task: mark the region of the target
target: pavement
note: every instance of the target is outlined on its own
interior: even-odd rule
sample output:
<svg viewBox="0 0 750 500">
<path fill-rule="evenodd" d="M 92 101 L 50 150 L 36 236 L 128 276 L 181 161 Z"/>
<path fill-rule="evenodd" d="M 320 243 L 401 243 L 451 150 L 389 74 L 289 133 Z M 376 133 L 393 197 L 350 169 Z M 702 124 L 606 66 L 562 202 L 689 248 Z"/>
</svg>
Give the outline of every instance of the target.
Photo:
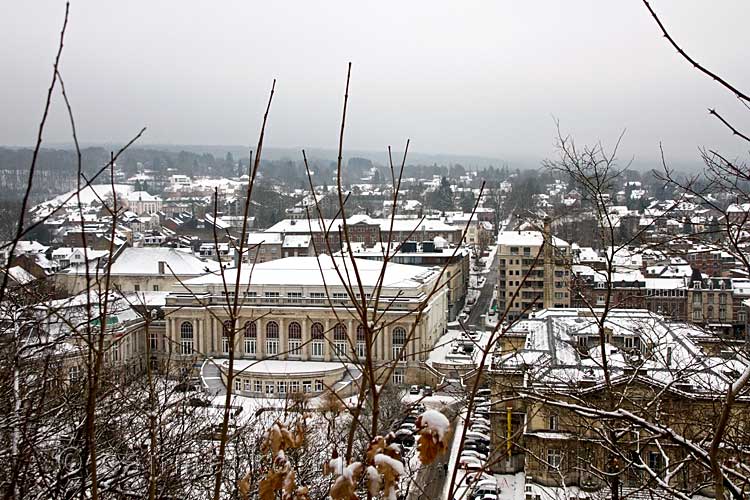
<svg viewBox="0 0 750 500">
<path fill-rule="evenodd" d="M 471 327 L 478 330 L 484 330 L 484 321 L 482 316 L 486 314 L 492 301 L 494 291 L 497 280 L 497 255 L 494 251 L 492 254 L 492 261 L 489 267 L 489 272 L 482 274 L 486 279 L 479 296 L 472 308 L 466 323 Z"/>
<path fill-rule="evenodd" d="M 226 389 L 218 366 L 214 363 L 212 358 L 207 358 L 203 363 L 201 367 L 200 376 L 204 389 L 209 395 L 216 396 L 226 394 Z"/>
</svg>

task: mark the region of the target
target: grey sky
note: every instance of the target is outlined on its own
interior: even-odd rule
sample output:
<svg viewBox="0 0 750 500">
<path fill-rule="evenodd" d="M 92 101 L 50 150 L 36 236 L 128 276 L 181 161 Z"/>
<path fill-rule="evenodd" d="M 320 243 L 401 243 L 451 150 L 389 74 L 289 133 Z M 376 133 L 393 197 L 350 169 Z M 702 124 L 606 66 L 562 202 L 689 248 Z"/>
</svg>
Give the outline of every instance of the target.
<svg viewBox="0 0 750 500">
<path fill-rule="evenodd" d="M 120 1 L 74 0 L 61 68 L 76 112 L 80 138 L 87 142 L 124 141 L 145 124 L 149 129 L 143 143 L 202 144 L 247 144 L 254 142 L 272 78 L 279 80 L 268 131 L 268 146 L 335 148 L 347 61 L 353 61 L 350 111 L 345 145 L 352 149 L 381 150 L 411 137 L 415 151 L 493 156 L 506 159 L 550 156 L 555 132 L 552 115 L 580 142 L 601 139 L 609 144 L 627 127 L 623 155 L 655 159 L 660 139 L 672 159 L 694 159 L 698 145 L 722 148 L 732 154 L 742 153 L 742 145 L 705 112 L 711 105 L 742 126 L 749 114 L 727 93 L 690 68 L 667 44 L 640 1 L 437 1 L 368 2 L 348 1 Z M 0 143 L 14 146 L 33 143 L 64 11 L 63 1 L 6 2 L 0 21 L 0 64 L 4 91 L 0 95 Z M 655 1 L 654 5 L 673 35 L 691 54 L 739 86 L 750 90 L 750 70 L 744 49 L 750 40 L 745 21 L 750 10 L 745 1 Z M 56 143 L 70 140 L 62 105 L 58 98 L 45 139 Z"/>
</svg>

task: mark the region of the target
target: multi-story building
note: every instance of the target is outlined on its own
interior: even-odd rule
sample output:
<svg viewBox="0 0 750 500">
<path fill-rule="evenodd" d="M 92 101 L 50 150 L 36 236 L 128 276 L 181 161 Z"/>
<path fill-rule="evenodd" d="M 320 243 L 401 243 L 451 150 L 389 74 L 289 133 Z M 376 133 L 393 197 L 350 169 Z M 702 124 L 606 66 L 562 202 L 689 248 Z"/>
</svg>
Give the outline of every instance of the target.
<svg viewBox="0 0 750 500">
<path fill-rule="evenodd" d="M 457 247 L 448 248 L 436 247 L 433 241 L 419 243 L 415 242 L 410 242 L 394 244 L 392 250 L 388 253 L 390 262 L 428 267 L 434 267 L 445 268 L 441 281 L 447 289 L 448 312 L 448 321 L 454 321 L 459 314 L 464 305 L 469 288 L 470 270 L 470 258 L 469 249 L 465 247 Z M 355 257 L 371 260 L 383 261 L 385 253 L 385 245 L 377 245 L 373 247 L 357 247 L 353 246 L 352 250 Z"/>
<path fill-rule="evenodd" d="M 508 310 L 508 320 L 527 316 L 531 311 L 545 308 L 570 307 L 570 284 L 571 250 L 569 244 L 547 232 L 535 231 L 501 231 L 498 236 L 497 256 L 499 264 L 497 295 L 499 310 Z"/>
<path fill-rule="evenodd" d="M 425 241 L 440 237 L 453 244 L 460 244 L 463 231 L 463 227 L 449 225 L 442 221 L 433 219 L 392 219 L 388 218 L 374 219 L 366 215 L 354 215 L 346 219 L 346 227 L 349 241 L 356 243 L 364 243 L 367 247 L 382 242 L 403 242 L 409 240 Z M 319 254 L 339 252 L 343 242 L 344 221 L 340 219 L 325 219 L 321 222 L 318 218 L 306 220 L 288 219 L 281 221 L 265 231 L 271 233 L 282 233 L 286 235 L 301 234 L 312 236 L 315 252 Z"/>
<path fill-rule="evenodd" d="M 124 292 L 167 291 L 173 285 L 185 280 L 197 277 L 211 271 L 217 271 L 220 265 L 217 261 L 200 259 L 188 250 L 160 247 L 146 247 L 132 248 L 122 246 L 115 252 L 111 263 L 104 262 L 106 256 L 100 257 L 99 262 L 89 262 L 87 271 L 85 263 L 70 266 L 66 269 L 55 274 L 55 281 L 63 288 L 73 295 L 87 289 L 87 283 L 103 282 L 106 277 L 110 287 Z"/>
<path fill-rule="evenodd" d="M 248 394 L 281 392 L 320 392 L 315 387 L 331 387 L 331 377 L 354 377 L 369 349 L 380 372 L 393 364 L 392 379 L 395 384 L 426 382 L 428 375 L 424 367 L 427 354 L 446 330 L 447 290 L 436 285 L 440 277 L 439 269 L 389 263 L 380 277 L 384 263 L 355 258 L 357 271 L 365 298 L 359 297 L 360 290 L 350 258 L 319 256 L 286 258 L 244 267 L 239 278 L 240 296 L 235 298 L 233 286 L 227 293 L 220 275 L 210 274 L 183 282 L 168 296 L 164 310 L 167 320 L 167 344 L 171 358 L 189 366 L 206 357 L 223 358 L 229 355 L 232 327 L 236 333 L 234 346 L 239 392 Z M 356 314 L 352 298 L 367 301 L 368 326 L 362 325 L 362 318 Z M 238 302 L 238 316 L 235 326 L 228 322 L 228 305 Z M 227 269 L 223 275 L 227 283 L 235 284 L 237 270 Z M 261 374 L 248 366 L 262 359 L 265 372 Z M 269 379 L 284 385 L 267 386 Z M 308 382 L 321 381 L 308 391 Z M 351 278 L 353 286 L 345 286 L 347 275 Z M 354 368 L 341 371 L 342 364 Z"/>
<path fill-rule="evenodd" d="M 691 458 L 692 450 L 679 445 L 680 441 L 704 446 L 720 414 L 722 394 L 747 366 L 742 357 L 713 350 L 714 335 L 698 326 L 671 322 L 647 310 L 611 310 L 602 325 L 601 308 L 544 310 L 515 324 L 501 337 L 488 375 L 492 388 L 494 411 L 490 412 L 495 448 L 508 455 L 493 462 L 493 471 L 503 473 L 525 472 L 527 482 L 556 487 L 573 487 L 588 491 L 587 498 L 598 498 L 616 483 L 628 494 L 646 484 L 661 487 L 649 474 L 662 478 L 674 489 L 711 495 L 710 468 Z M 735 402 L 721 458 L 746 463 L 748 440 L 743 428 L 750 412 L 749 398 L 743 394 Z M 607 350 L 607 378 L 602 360 L 602 332 Z M 678 473 L 668 474 L 670 465 L 680 464 Z M 610 417 L 619 413 L 633 418 Z"/>
</svg>

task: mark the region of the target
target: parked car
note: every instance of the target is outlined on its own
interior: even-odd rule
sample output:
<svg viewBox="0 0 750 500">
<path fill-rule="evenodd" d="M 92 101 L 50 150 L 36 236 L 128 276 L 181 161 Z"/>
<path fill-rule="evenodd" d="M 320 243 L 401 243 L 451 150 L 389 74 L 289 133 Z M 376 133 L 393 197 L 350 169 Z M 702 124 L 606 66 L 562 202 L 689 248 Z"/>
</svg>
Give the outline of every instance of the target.
<svg viewBox="0 0 750 500">
<path fill-rule="evenodd" d="M 469 450 L 478 451 L 481 453 L 488 454 L 490 451 L 489 445 L 485 443 L 472 441 L 467 441 L 464 445 L 464 449 Z"/>
<path fill-rule="evenodd" d="M 493 476 L 483 472 L 469 472 L 464 476 L 463 481 L 466 485 L 470 485 L 475 484 L 473 485 L 481 484 L 486 481 L 490 480 L 494 480 Z"/>
<path fill-rule="evenodd" d="M 467 438 L 481 441 L 486 441 L 484 442 L 490 443 L 491 439 L 489 435 L 479 432 L 469 430 L 465 433 Z"/>
<path fill-rule="evenodd" d="M 491 425 L 489 420 L 485 418 L 478 417 L 474 417 L 467 420 L 469 427 L 470 427 L 476 424 L 488 426 L 488 427 Z"/>
<path fill-rule="evenodd" d="M 410 404 L 409 410 L 410 414 L 414 415 L 418 415 L 424 412 L 425 410 L 425 406 L 421 403 L 416 402 L 411 405 Z"/>
<path fill-rule="evenodd" d="M 468 443 L 464 445 L 464 447 L 467 451 L 476 451 L 485 454 L 489 456 L 490 450 L 488 446 L 482 445 L 483 444 L 474 443 L 470 445 Z"/>
<path fill-rule="evenodd" d="M 481 461 L 475 458 L 466 456 L 459 457 L 459 467 L 463 469 L 468 470 L 478 471 L 483 469 L 483 465 Z"/>
<path fill-rule="evenodd" d="M 469 430 L 476 432 L 487 434 L 489 434 L 491 431 L 490 427 L 486 425 L 482 424 L 475 424 L 477 423 L 470 425 Z"/>
<path fill-rule="evenodd" d="M 486 462 L 488 456 L 485 454 L 477 450 L 462 450 L 462 455 L 461 453 L 462 458 L 464 456 L 473 457 L 484 462 Z"/>
<path fill-rule="evenodd" d="M 412 432 L 416 431 L 416 425 L 413 423 L 402 423 L 402 424 L 399 429 L 400 430 L 406 430 Z"/>
<path fill-rule="evenodd" d="M 433 391 L 430 385 L 425 385 L 422 391 L 424 396 L 431 396 L 433 395 Z"/>
<path fill-rule="evenodd" d="M 418 385 L 412 385 L 410 388 L 410 394 L 414 395 L 418 395 L 420 393 L 420 389 Z"/>
</svg>

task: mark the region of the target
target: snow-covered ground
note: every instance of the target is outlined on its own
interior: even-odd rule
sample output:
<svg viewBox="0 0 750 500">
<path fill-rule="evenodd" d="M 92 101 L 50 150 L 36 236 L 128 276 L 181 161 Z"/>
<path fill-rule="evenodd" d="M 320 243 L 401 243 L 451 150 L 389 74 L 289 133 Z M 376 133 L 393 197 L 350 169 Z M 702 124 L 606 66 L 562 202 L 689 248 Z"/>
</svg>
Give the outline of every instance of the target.
<svg viewBox="0 0 750 500">
<path fill-rule="evenodd" d="M 441 337 L 435 347 L 430 353 L 428 357 L 428 363 L 439 363 L 443 364 L 450 363 L 458 364 L 473 363 L 477 362 L 477 356 L 480 351 L 485 348 L 490 336 L 490 332 L 482 331 L 475 332 L 474 338 L 467 337 L 464 331 L 459 329 L 449 329 L 447 333 Z M 469 355 L 460 349 L 456 353 L 454 350 L 455 346 L 470 344 L 474 346 L 473 352 Z"/>
<path fill-rule="evenodd" d="M 498 247 L 497 245 L 493 245 L 489 247 L 490 252 L 488 256 L 484 262 L 484 267 L 481 273 L 486 274 L 493 271 L 492 266 Z"/>
</svg>

